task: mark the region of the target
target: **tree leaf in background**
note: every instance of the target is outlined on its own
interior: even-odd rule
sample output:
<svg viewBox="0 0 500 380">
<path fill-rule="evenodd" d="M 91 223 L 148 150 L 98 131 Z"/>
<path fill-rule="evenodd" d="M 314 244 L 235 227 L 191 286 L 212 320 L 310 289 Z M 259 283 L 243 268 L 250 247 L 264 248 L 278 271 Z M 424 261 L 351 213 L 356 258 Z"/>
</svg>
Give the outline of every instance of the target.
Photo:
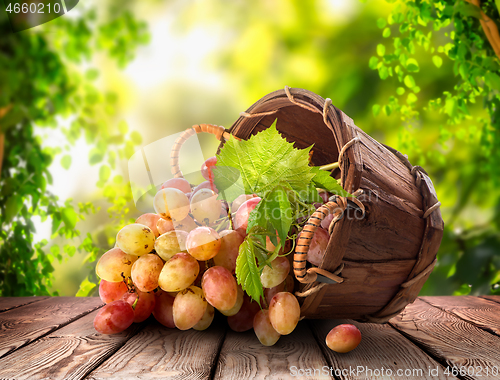
<svg viewBox="0 0 500 380">
<path fill-rule="evenodd" d="M 64 169 L 68 170 L 70 168 L 72 161 L 72 159 L 70 155 L 64 155 L 61 159 L 61 165 Z"/>
</svg>

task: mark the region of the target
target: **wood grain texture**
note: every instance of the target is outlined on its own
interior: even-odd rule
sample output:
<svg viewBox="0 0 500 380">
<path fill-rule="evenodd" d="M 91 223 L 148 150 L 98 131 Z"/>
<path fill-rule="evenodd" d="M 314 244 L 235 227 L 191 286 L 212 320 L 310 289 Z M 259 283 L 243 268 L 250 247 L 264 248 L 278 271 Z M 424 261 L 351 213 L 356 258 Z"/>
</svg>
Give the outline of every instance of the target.
<svg viewBox="0 0 500 380">
<path fill-rule="evenodd" d="M 480 297 L 494 302 L 500 303 L 500 295 L 485 295 Z"/>
<path fill-rule="evenodd" d="M 338 378 L 345 380 L 377 379 L 418 380 L 427 378 L 438 379 L 457 379 L 453 376 L 446 377 L 442 366 L 410 341 L 401 335 L 398 331 L 386 324 L 360 323 L 350 320 L 324 320 L 320 321 L 309 322 L 317 340 L 327 358 L 329 367 L 339 370 Z M 336 326 L 343 323 L 354 324 L 361 331 L 362 340 L 359 346 L 351 352 L 344 354 L 337 353 L 331 350 L 326 346 L 325 339 L 330 330 Z M 428 369 L 432 369 L 437 376 L 430 376 Z"/>
<path fill-rule="evenodd" d="M 87 379 L 209 379 L 212 371 L 216 364 L 217 355 L 225 335 L 225 326 L 218 323 L 201 332 L 193 330 L 182 331 L 165 327 L 154 321 L 125 343 L 122 348 L 89 375 Z"/>
<path fill-rule="evenodd" d="M 309 379 L 331 379 L 330 375 L 321 374 L 320 368 L 328 365 L 306 322 L 302 320 L 297 327 L 290 335 L 282 336 L 274 346 L 268 347 L 262 345 L 252 330 L 242 333 L 236 333 L 229 329 L 221 351 L 220 356 L 214 379 L 218 380 L 225 379 L 284 379 L 293 378 L 293 366 L 297 367 L 295 371 L 310 369 L 319 369 L 316 374 L 296 378 Z"/>
<path fill-rule="evenodd" d="M 482 329 L 500 336 L 500 304 L 494 302 L 489 300 L 471 296 L 445 296 L 441 297 L 420 297 L 421 300 L 452 314 Z"/>
<path fill-rule="evenodd" d="M 415 263 L 415 260 L 396 260 L 384 262 L 356 262 L 343 260 L 345 266 L 340 275 L 345 279 L 343 283 L 324 286 L 325 291 L 321 303 L 313 314 L 307 314 L 308 318 L 328 319 L 335 318 L 346 318 L 357 319 L 367 314 L 375 313 L 391 300 L 400 288 L 400 284 L 406 280 L 408 274 Z"/>
<path fill-rule="evenodd" d="M 471 373 L 476 373 L 481 369 L 481 376 L 470 376 L 465 373 L 462 379 L 485 379 L 498 380 L 500 373 L 492 374 L 493 369 L 500 371 L 500 357 L 498 351 L 500 344 L 500 337 L 491 334 L 457 317 L 417 299 L 414 303 L 407 306 L 403 313 L 391 319 L 389 323 L 443 364 L 451 369 L 455 366 L 459 368 L 471 369 Z M 489 374 L 485 373 L 487 369 Z"/>
<path fill-rule="evenodd" d="M 24 345 L 42 336 L 55 330 L 103 305 L 102 301 L 97 297 L 52 297 L 41 301 L 29 304 L 20 308 L 13 309 L 0 314 L 0 358 Z"/>
<path fill-rule="evenodd" d="M 0 312 L 2 312 L 22 306 L 32 303 L 41 301 L 50 297 L 0 297 Z"/>
<path fill-rule="evenodd" d="M 54 380 L 63 379 L 82 379 L 95 368 L 122 346 L 124 342 L 136 333 L 143 325 L 134 323 L 130 328 L 119 334 L 105 335 L 97 333 L 93 326 L 93 320 L 98 310 L 89 314 L 16 351 L 0 360 L 0 378 L 25 380 L 48 379 Z"/>
</svg>

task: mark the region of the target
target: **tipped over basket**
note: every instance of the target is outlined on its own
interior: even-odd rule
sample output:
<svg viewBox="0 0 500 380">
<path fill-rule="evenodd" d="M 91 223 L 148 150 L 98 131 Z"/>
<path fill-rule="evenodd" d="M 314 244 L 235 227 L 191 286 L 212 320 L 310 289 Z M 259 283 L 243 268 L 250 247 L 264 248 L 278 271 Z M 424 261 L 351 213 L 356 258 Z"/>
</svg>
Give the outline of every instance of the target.
<svg viewBox="0 0 500 380">
<path fill-rule="evenodd" d="M 298 148 L 305 148 L 313 145 L 311 161 L 316 167 L 339 160 L 339 168 L 332 173 L 347 191 L 357 195 L 356 202 L 338 197 L 314 214 L 304 228 L 311 236 L 317 224 L 329 212 L 338 212 L 331 225 L 329 243 L 318 268 L 306 268 L 303 251 L 307 252 L 308 244 L 306 240 L 298 241 L 294 261 L 294 270 L 298 285 L 296 289 L 301 305 L 301 314 L 308 318 L 348 318 L 381 323 L 400 313 L 407 304 L 414 301 L 434 266 L 443 231 L 443 223 L 435 191 L 428 175 L 421 167 L 411 165 L 407 158 L 397 151 L 378 142 L 358 128 L 348 116 L 332 105 L 331 101 L 306 90 L 287 88 L 269 94 L 258 101 L 242 114 L 229 130 L 232 135 L 244 139 L 269 127 L 277 118 L 277 128 L 284 137 Z"/>
</svg>

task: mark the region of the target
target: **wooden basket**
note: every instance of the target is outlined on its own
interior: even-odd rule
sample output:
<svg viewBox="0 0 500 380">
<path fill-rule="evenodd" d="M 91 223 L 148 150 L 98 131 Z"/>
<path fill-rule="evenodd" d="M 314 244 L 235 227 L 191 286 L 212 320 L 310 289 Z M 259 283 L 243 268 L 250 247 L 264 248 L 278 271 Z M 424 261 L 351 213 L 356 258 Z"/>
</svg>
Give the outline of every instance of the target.
<svg viewBox="0 0 500 380">
<path fill-rule="evenodd" d="M 376 141 L 354 125 L 353 120 L 331 104 L 330 99 L 325 99 L 307 90 L 286 88 L 266 95 L 245 111 L 227 132 L 219 128 L 215 134 L 223 141 L 228 132 L 238 138 L 245 139 L 267 128 L 277 119 L 277 128 L 284 137 L 298 148 L 313 146 L 311 160 L 313 165 L 317 166 L 339 161 L 340 167 L 332 172 L 346 190 L 357 195 L 356 203 L 338 197 L 314 213 L 304 229 L 303 240 L 298 242 L 294 260 L 294 270 L 297 280 L 296 293 L 301 303 L 301 314 L 308 318 L 349 318 L 380 323 L 385 322 L 402 311 L 407 304 L 414 301 L 434 266 L 443 231 L 443 223 L 436 194 L 430 179 L 421 167 L 412 165 L 401 153 Z M 305 268 L 305 259 L 311 235 L 328 212 L 338 212 L 330 227 L 330 239 L 319 268 Z M 178 173 L 177 151 L 172 154 L 172 165 Z M 199 127 L 191 135 L 204 129 Z"/>
</svg>

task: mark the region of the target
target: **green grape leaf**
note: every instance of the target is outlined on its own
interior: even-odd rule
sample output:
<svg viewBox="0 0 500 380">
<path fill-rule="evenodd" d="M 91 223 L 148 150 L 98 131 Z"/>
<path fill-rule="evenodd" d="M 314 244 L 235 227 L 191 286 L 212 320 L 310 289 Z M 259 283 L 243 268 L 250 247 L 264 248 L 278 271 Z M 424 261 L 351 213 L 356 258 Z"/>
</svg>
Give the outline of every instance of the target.
<svg viewBox="0 0 500 380">
<path fill-rule="evenodd" d="M 352 197 L 352 195 L 343 189 L 339 184 L 336 179 L 330 176 L 329 172 L 320 169 L 316 167 L 313 167 L 312 170 L 315 175 L 312 180 L 312 181 L 316 187 L 324 189 L 331 193 L 344 197 Z"/>
<path fill-rule="evenodd" d="M 239 252 L 236 262 L 236 270 L 238 283 L 241 285 L 243 290 L 255 301 L 260 302 L 261 298 L 264 297 L 262 284 L 260 278 L 260 274 L 256 263 L 255 246 L 250 236 L 247 236 L 242 244 L 240 245 Z"/>
<path fill-rule="evenodd" d="M 289 143 L 278 133 L 274 122 L 272 126 L 246 140 L 239 141 L 233 138 L 227 140 L 217 156 L 217 164 L 213 169 L 215 186 L 219 189 L 221 197 L 230 202 L 234 201 L 240 194 L 250 194 L 254 193 L 262 197 L 267 192 L 275 187 L 281 182 L 285 182 L 295 191 L 307 190 L 307 185 L 314 176 L 309 165 L 309 154 L 310 148 L 300 150 L 293 147 L 293 143 Z"/>
<path fill-rule="evenodd" d="M 274 231 L 276 231 L 281 241 L 285 241 L 293 221 L 292 216 L 293 212 L 289 197 L 288 192 L 293 191 L 285 184 L 277 186 L 268 193 L 263 198 L 251 213 L 247 229 L 247 234 L 254 226 L 267 227 L 267 231 L 271 232 L 270 238 L 273 244 L 277 246 L 277 240 Z"/>
</svg>

